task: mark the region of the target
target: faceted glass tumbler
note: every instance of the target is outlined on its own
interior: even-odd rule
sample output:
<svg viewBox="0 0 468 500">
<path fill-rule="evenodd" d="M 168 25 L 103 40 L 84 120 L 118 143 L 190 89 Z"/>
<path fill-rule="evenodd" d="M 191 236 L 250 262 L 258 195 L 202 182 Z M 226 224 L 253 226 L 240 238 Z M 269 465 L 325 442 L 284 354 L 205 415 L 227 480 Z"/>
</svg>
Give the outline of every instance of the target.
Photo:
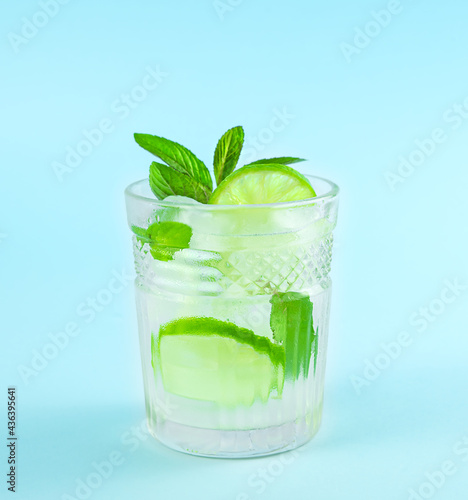
<svg viewBox="0 0 468 500">
<path fill-rule="evenodd" d="M 148 180 L 136 182 L 125 189 L 128 221 L 132 231 L 136 273 L 135 286 L 147 419 L 150 433 L 165 445 L 182 452 L 209 457 L 252 457 L 287 451 L 306 443 L 315 435 L 321 423 L 331 289 L 330 273 L 333 236 L 338 211 L 338 187 L 330 181 L 316 177 L 308 177 L 318 197 L 298 202 L 257 205 L 204 205 L 180 196 L 158 201 L 151 193 Z"/>
</svg>

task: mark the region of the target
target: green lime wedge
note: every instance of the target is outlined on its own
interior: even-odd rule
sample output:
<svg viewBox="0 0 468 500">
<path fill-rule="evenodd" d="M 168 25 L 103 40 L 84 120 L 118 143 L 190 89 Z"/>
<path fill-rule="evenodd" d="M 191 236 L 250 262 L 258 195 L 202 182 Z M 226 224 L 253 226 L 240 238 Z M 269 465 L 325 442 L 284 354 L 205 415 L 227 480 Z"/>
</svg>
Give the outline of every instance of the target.
<svg viewBox="0 0 468 500">
<path fill-rule="evenodd" d="M 158 339 L 152 338 L 152 361 L 155 372 L 159 363 L 165 389 L 173 394 L 192 399 L 213 402 L 223 406 L 234 407 L 240 405 L 250 406 L 257 400 L 266 402 L 275 389 L 281 395 L 284 382 L 284 348 L 274 344 L 267 338 L 255 335 L 252 331 L 227 322 L 205 317 L 190 317 L 179 319 L 161 326 Z"/>
<path fill-rule="evenodd" d="M 244 166 L 227 177 L 217 188 L 213 193 L 209 201 L 210 204 L 238 205 L 249 204 L 261 204 L 296 201 L 313 198 L 316 194 L 306 177 L 291 167 L 284 165 L 271 163 L 273 164 L 259 164 Z"/>
</svg>

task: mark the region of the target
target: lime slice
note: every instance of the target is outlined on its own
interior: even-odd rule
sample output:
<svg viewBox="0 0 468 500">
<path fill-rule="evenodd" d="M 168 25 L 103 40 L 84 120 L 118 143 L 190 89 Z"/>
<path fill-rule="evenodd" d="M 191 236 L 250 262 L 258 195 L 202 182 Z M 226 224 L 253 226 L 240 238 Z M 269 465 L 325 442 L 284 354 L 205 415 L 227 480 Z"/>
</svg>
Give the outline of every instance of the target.
<svg viewBox="0 0 468 500">
<path fill-rule="evenodd" d="M 257 400 L 266 402 L 274 389 L 281 396 L 284 380 L 284 347 L 275 345 L 266 337 L 257 336 L 250 330 L 239 327 L 234 324 L 207 317 L 182 318 L 161 326 L 158 341 L 152 336 L 152 360 L 155 371 L 159 363 L 165 389 L 169 392 L 187 398 L 211 402 L 230 407 L 241 405 L 250 406 Z"/>
<path fill-rule="evenodd" d="M 298 201 L 315 197 L 316 194 L 306 177 L 291 167 L 284 165 L 271 163 L 273 164 L 258 164 L 245 166 L 228 176 L 217 188 L 213 193 L 209 201 L 210 204 L 238 205 L 247 204 L 262 204 L 284 202 Z"/>
</svg>

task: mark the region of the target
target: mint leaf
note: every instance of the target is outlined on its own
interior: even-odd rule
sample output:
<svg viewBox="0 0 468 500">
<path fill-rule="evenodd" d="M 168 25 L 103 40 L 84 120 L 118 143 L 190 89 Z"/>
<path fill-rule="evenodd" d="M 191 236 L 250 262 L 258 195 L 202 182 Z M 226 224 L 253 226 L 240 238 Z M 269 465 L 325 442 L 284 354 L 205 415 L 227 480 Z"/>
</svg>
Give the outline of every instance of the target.
<svg viewBox="0 0 468 500">
<path fill-rule="evenodd" d="M 133 233 L 137 235 L 137 237 L 147 238 L 147 230 L 143 228 L 137 227 L 139 226 L 132 225 L 131 228 Z"/>
<path fill-rule="evenodd" d="M 168 196 L 173 195 L 178 195 L 190 197 L 202 203 L 207 203 L 211 195 L 211 189 L 197 180 L 182 172 L 165 165 L 153 161 L 150 167 L 150 174 L 149 178 L 150 186 L 153 192 L 159 199 L 163 199 Z"/>
<path fill-rule="evenodd" d="M 176 252 L 189 247 L 189 244 L 193 233 L 191 228 L 185 224 L 177 222 L 155 222 L 146 229 L 136 226 L 132 226 L 132 230 L 138 241 L 142 244 L 149 243 L 150 247 L 150 251 L 154 259 L 164 261 L 173 260 Z"/>
<path fill-rule="evenodd" d="M 229 175 L 234 171 L 238 162 L 244 142 L 244 131 L 241 126 L 237 126 L 230 129 L 222 136 L 217 145 L 214 156 L 214 171 L 216 180 L 218 185 Z"/>
<path fill-rule="evenodd" d="M 198 183 L 202 185 L 211 192 L 213 188 L 212 178 L 209 171 L 203 162 L 196 157 L 193 153 L 183 146 L 177 143 L 164 138 L 153 135 L 136 133 L 134 136 L 136 141 L 140 146 L 159 158 L 175 170 L 179 172 L 187 175 Z"/>
<path fill-rule="evenodd" d="M 151 253 L 153 257 L 158 260 L 165 261 L 173 260 L 175 252 L 188 248 L 193 233 L 191 228 L 185 224 L 177 222 L 156 222 L 149 226 L 147 230 L 147 235 L 150 240 Z"/>
<path fill-rule="evenodd" d="M 249 165 L 262 164 L 273 164 L 273 163 L 277 164 L 288 165 L 304 161 L 307 161 L 304 159 L 292 157 L 279 157 L 277 158 L 265 159 L 257 160 L 253 162 L 248 164 Z"/>
<path fill-rule="evenodd" d="M 146 244 L 144 243 L 148 242 L 147 230 L 134 225 L 132 225 L 131 228 L 132 232 L 135 234 L 137 239 L 141 245 Z"/>
<path fill-rule="evenodd" d="M 317 344 L 317 336 L 313 326 L 313 305 L 308 296 L 297 292 L 289 292 L 275 294 L 270 301 L 272 305 L 270 320 L 270 325 L 274 338 L 277 342 L 281 342 L 285 350 L 286 361 L 285 366 L 285 377 L 293 380 L 298 378 L 302 374 L 305 378 L 308 375 L 313 346 Z"/>
</svg>

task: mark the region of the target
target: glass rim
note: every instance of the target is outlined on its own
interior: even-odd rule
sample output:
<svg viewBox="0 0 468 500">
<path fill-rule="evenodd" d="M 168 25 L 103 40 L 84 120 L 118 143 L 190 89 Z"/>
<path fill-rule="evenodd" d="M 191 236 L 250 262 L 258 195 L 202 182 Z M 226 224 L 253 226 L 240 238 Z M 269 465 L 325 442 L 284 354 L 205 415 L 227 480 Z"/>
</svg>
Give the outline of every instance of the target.
<svg viewBox="0 0 468 500">
<path fill-rule="evenodd" d="M 153 198 L 136 193 L 135 189 L 144 183 L 149 187 L 149 178 L 141 179 L 128 185 L 124 191 L 125 195 L 136 200 L 147 203 L 156 204 L 164 208 L 178 207 L 187 208 L 204 211 L 218 210 L 237 210 L 248 209 L 250 210 L 270 208 L 298 208 L 338 198 L 340 189 L 338 185 L 328 179 L 318 176 L 302 174 L 308 179 L 312 181 L 315 179 L 326 183 L 329 187 L 328 191 L 321 195 L 315 197 L 297 201 L 256 204 L 229 205 L 197 203 L 188 203 L 160 200 L 155 197 Z"/>
</svg>

